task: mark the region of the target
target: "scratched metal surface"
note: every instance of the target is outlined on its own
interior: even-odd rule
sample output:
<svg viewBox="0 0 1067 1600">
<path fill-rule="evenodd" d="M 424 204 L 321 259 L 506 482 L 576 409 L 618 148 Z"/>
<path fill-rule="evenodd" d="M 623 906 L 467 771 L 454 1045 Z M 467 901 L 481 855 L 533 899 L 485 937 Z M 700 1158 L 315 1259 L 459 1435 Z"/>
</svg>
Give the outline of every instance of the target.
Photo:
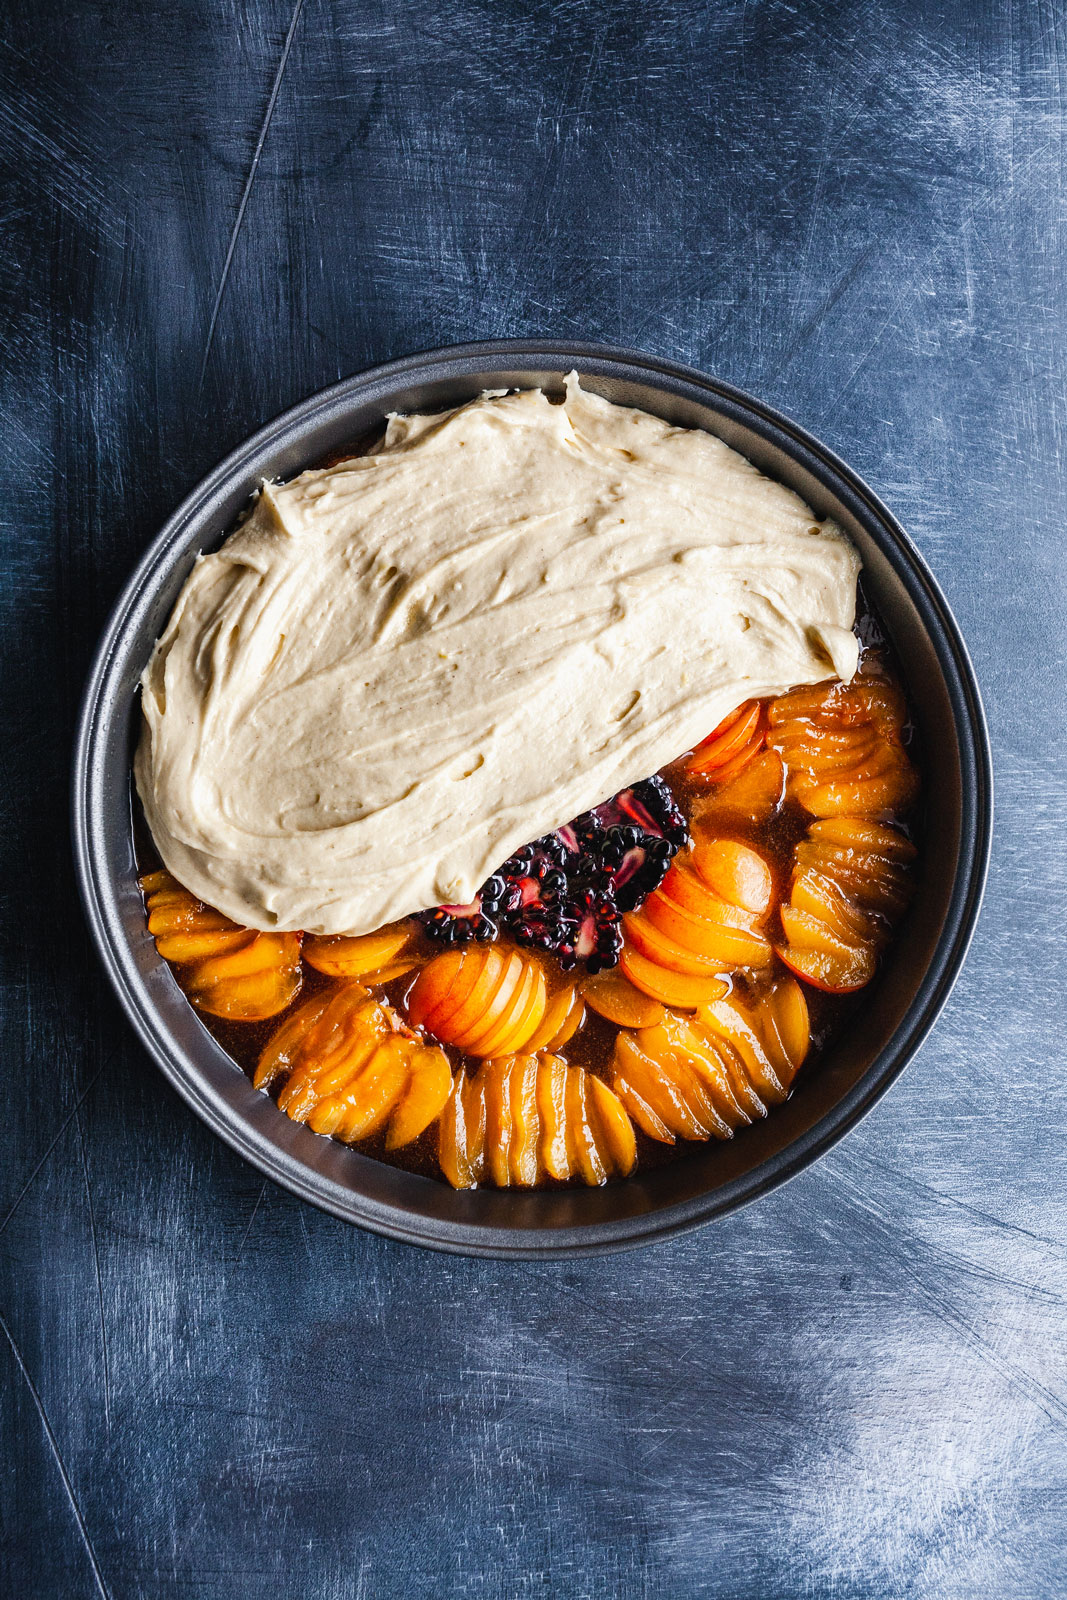
<svg viewBox="0 0 1067 1600">
<path fill-rule="evenodd" d="M 4 1595 L 350 1600 L 372 1596 L 1047 1597 L 1067 1593 L 1064 1504 L 1067 1429 L 1063 931 L 1065 920 L 1064 157 L 1067 24 L 1062 6 L 1037 0 L 722 0 L 574 0 L 259 0 L 246 4 L 7 0 L 0 53 L 0 150 L 4 156 L 2 758 L 4 773 L 0 1217 L 0 1531 Z M 840 1149 L 778 1194 L 713 1228 L 632 1256 L 555 1266 L 451 1260 L 360 1234 L 266 1184 L 190 1116 L 137 1048 L 95 966 L 74 898 L 64 827 L 73 710 L 95 636 L 121 580 L 165 514 L 218 456 L 278 410 L 334 378 L 408 350 L 463 338 L 541 333 L 609 338 L 703 366 L 780 406 L 844 454 L 898 512 L 939 575 L 972 646 L 995 741 L 1000 806 L 992 881 L 972 957 L 940 1026 L 900 1084 Z"/>
</svg>

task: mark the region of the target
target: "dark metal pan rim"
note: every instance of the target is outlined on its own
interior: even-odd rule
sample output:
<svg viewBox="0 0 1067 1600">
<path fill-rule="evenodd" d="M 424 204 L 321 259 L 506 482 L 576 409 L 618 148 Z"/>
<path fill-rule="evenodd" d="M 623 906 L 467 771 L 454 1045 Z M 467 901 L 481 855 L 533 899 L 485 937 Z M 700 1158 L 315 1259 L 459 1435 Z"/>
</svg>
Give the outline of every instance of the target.
<svg viewBox="0 0 1067 1600">
<path fill-rule="evenodd" d="M 920 1047 L 941 1011 L 966 955 L 978 916 L 988 863 L 992 824 L 992 775 L 987 729 L 975 676 L 958 625 L 925 562 L 889 510 L 843 461 L 794 423 L 742 391 L 682 365 L 603 344 L 547 340 L 479 342 L 402 357 L 321 391 L 266 425 L 208 474 L 166 523 L 131 575 L 105 627 L 84 693 L 73 758 L 72 831 L 76 874 L 90 927 L 106 972 L 135 1031 L 168 1080 L 195 1112 L 239 1153 L 280 1184 L 326 1211 L 398 1240 L 468 1255 L 527 1258 L 570 1257 L 614 1252 L 669 1237 L 721 1216 L 782 1184 L 830 1149 L 876 1104 Z M 589 375 L 645 385 L 720 414 L 780 451 L 848 509 L 886 559 L 926 631 L 951 709 L 959 761 L 959 850 L 940 935 L 899 1025 L 856 1082 L 811 1127 L 742 1175 L 671 1204 L 585 1225 L 525 1227 L 428 1216 L 409 1200 L 388 1203 L 325 1176 L 277 1145 L 216 1092 L 189 1053 L 177 1045 L 157 1008 L 147 1003 L 105 864 L 104 835 L 121 800 L 107 765 L 106 736 L 130 710 L 116 699 L 118 674 L 140 641 L 156 581 L 176 551 L 197 548 L 226 531 L 200 526 L 211 505 L 263 453 L 297 445 L 319 420 L 359 403 L 376 402 L 384 415 L 390 393 L 433 380 L 470 381 L 483 373 L 563 371 L 581 366 Z M 440 1188 L 425 1178 L 413 1183 Z"/>
</svg>

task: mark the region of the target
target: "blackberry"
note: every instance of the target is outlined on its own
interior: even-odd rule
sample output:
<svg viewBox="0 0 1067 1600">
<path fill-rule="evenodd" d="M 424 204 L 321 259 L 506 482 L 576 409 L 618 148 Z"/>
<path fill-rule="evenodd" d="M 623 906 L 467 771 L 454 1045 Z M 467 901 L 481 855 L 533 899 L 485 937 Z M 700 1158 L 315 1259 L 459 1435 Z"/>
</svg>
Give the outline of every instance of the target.
<svg viewBox="0 0 1067 1600">
<path fill-rule="evenodd" d="M 568 853 L 563 843 L 550 836 L 549 840 L 539 840 L 517 852 L 499 869 L 498 877 L 502 885 L 498 905 L 505 921 L 514 918 L 523 919 L 529 914 L 555 906 L 567 887 L 567 876 L 561 865 Z"/>
<path fill-rule="evenodd" d="M 419 914 L 419 919 L 430 937 L 447 944 L 461 944 L 476 940 L 482 942 L 494 940 L 498 934 L 498 925 L 493 916 L 485 913 L 480 895 L 467 905 L 448 905 L 440 906 Z"/>
<path fill-rule="evenodd" d="M 443 906 L 422 914 L 421 919 L 433 937 L 452 943 L 491 939 L 502 933 L 529 947 L 555 953 L 567 969 L 581 960 L 592 973 L 616 964 L 622 945 L 621 914 L 637 908 L 662 881 L 675 853 L 689 841 L 686 822 L 664 780 L 656 776 L 632 786 L 565 825 L 519 849 L 486 882 L 469 906 Z"/>
<path fill-rule="evenodd" d="M 483 884 L 478 896 L 480 903 L 481 911 L 487 916 L 494 916 L 498 911 L 506 890 L 505 879 L 499 874 L 494 874 Z"/>
<path fill-rule="evenodd" d="M 667 838 L 644 835 L 641 840 L 628 846 L 612 876 L 612 881 L 619 910 L 624 912 L 636 909 L 663 881 L 675 852 Z"/>
<path fill-rule="evenodd" d="M 557 832 L 544 836 L 536 841 L 532 847 L 535 856 L 544 856 L 558 868 L 565 868 L 571 846 L 562 836 L 562 829 Z"/>
<path fill-rule="evenodd" d="M 661 834 L 672 847 L 672 854 L 689 843 L 689 832 L 685 817 L 678 806 L 668 785 L 662 777 L 655 775 L 634 786 L 631 792 L 634 798 L 652 819 Z"/>
<path fill-rule="evenodd" d="M 558 951 L 567 941 L 570 935 L 570 922 L 563 907 L 537 907 L 506 924 L 506 929 L 519 944 L 550 952 Z"/>
<path fill-rule="evenodd" d="M 601 858 L 613 873 L 619 868 L 628 853 L 636 847 L 640 847 L 645 836 L 639 827 L 631 825 L 614 825 L 607 830 L 603 837 Z"/>
<path fill-rule="evenodd" d="M 590 975 L 617 964 L 623 941 L 620 915 L 613 892 L 586 888 L 569 899 L 567 908 L 569 925 L 568 935 L 558 952 L 561 966 L 567 971 L 579 961 L 585 962 Z"/>
<path fill-rule="evenodd" d="M 666 782 L 657 775 L 624 790 L 595 810 L 603 826 L 618 825 L 636 826 L 641 833 L 653 837 L 663 837 L 672 845 L 672 852 L 685 846 L 689 836 L 685 818 L 677 806 Z"/>
</svg>

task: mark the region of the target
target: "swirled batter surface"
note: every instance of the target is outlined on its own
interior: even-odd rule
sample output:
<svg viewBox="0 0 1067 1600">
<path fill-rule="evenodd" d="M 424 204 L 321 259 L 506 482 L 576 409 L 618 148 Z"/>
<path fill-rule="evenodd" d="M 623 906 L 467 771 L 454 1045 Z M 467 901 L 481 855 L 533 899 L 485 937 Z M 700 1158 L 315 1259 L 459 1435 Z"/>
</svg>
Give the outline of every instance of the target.
<svg viewBox="0 0 1067 1600">
<path fill-rule="evenodd" d="M 393 417 L 377 451 L 263 489 L 250 516 L 216 553 L 198 559 L 143 677 L 143 729 L 134 767 L 148 822 L 164 863 L 192 892 L 247 927 L 358 934 L 437 903 L 469 901 L 485 878 L 516 849 L 661 767 L 699 741 L 740 701 L 855 672 L 854 613 L 859 557 L 841 531 L 716 438 L 601 399 L 570 378 L 564 405 L 535 390 L 487 396 L 441 416 Z"/>
</svg>

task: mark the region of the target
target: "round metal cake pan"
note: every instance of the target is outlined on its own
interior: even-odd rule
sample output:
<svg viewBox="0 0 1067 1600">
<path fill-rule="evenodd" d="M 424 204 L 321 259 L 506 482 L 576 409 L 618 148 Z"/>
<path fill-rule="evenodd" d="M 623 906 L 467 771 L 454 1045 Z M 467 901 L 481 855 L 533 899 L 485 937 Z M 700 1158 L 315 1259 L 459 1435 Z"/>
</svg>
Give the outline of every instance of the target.
<svg viewBox="0 0 1067 1600">
<path fill-rule="evenodd" d="M 342 382 L 277 418 L 221 463 L 180 506 L 142 558 L 108 620 L 85 690 L 73 765 L 73 833 L 76 869 L 89 923 L 107 972 L 135 1030 L 168 1079 L 199 1116 L 255 1166 L 294 1193 L 347 1220 L 397 1239 L 460 1253 L 541 1258 L 613 1251 L 660 1239 L 727 1213 L 798 1173 L 844 1135 L 887 1089 L 921 1044 L 943 1006 L 964 958 L 979 910 L 991 839 L 992 785 L 988 739 L 978 688 L 958 626 L 926 565 L 888 510 L 848 467 L 798 426 L 729 385 L 666 361 L 597 344 L 505 342 L 458 346 L 401 359 Z M 925 773 L 925 844 L 918 892 L 884 969 L 846 1031 L 783 1107 L 727 1144 L 694 1145 L 682 1160 L 601 1189 L 454 1192 L 447 1185 L 391 1168 L 293 1123 L 252 1085 L 204 1028 L 154 948 L 137 883 L 132 833 L 130 764 L 141 672 L 198 552 L 218 546 L 262 479 L 288 478 L 378 427 L 389 412 L 440 411 L 491 389 L 540 386 L 558 394 L 570 368 L 604 397 L 717 435 L 845 528 L 862 553 L 865 587 L 892 638 L 915 711 Z"/>
</svg>

